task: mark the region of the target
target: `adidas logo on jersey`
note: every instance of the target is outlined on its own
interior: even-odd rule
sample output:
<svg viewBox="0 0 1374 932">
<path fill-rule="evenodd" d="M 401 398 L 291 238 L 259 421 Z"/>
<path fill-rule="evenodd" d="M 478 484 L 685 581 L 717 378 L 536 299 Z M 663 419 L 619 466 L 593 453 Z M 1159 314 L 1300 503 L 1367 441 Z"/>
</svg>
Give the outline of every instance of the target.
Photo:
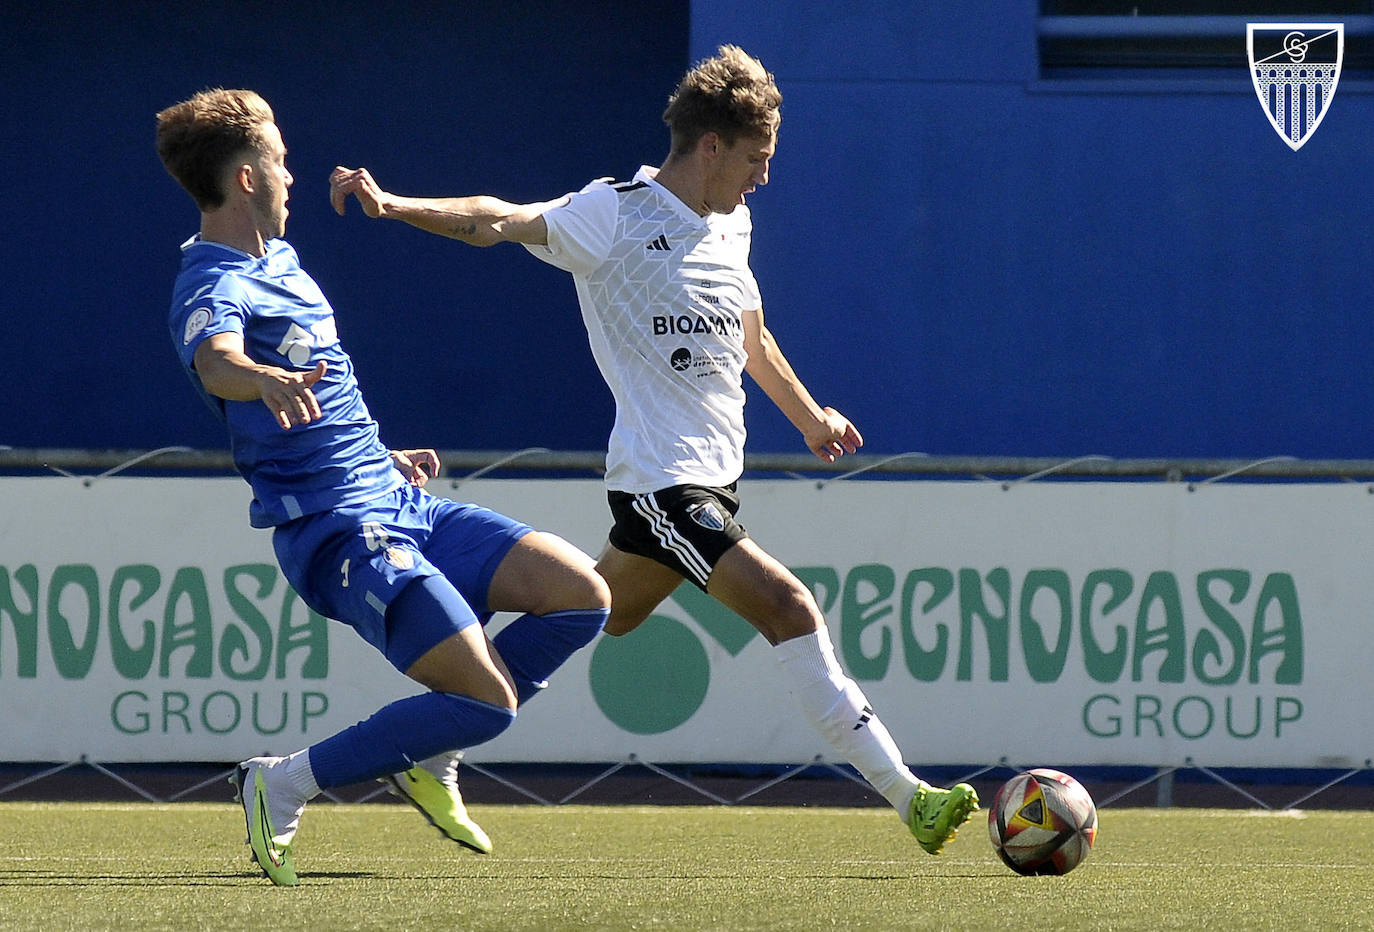
<svg viewBox="0 0 1374 932">
<path fill-rule="evenodd" d="M 669 243 L 664 234 L 660 234 L 657 238 L 647 242 L 645 246 L 646 251 L 670 251 L 672 247 Z"/>
</svg>

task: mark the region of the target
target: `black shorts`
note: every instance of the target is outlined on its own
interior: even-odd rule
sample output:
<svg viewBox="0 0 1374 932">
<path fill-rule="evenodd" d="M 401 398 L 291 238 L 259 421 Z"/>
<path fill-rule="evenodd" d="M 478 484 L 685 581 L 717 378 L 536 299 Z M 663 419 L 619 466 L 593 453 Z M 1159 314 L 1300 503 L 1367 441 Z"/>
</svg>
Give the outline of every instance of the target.
<svg viewBox="0 0 1374 932">
<path fill-rule="evenodd" d="M 740 505 L 736 491 L 737 483 L 724 488 L 682 485 L 643 494 L 609 491 L 608 499 L 614 522 L 608 541 L 618 550 L 652 559 L 676 571 L 704 591 L 713 568 L 724 553 L 749 534 L 733 519 Z"/>
</svg>

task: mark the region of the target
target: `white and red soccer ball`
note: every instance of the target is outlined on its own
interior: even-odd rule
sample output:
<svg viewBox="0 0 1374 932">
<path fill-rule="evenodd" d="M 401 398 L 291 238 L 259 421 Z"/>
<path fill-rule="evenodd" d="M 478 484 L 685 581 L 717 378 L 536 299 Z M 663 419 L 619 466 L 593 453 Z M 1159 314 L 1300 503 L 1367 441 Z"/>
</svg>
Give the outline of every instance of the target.
<svg viewBox="0 0 1374 932">
<path fill-rule="evenodd" d="M 1094 802 L 1080 783 L 1068 774 L 1048 768 L 1037 768 L 1017 774 L 999 789 L 989 809 L 989 832 L 993 846 L 1005 864 L 1015 872 L 1026 875 L 1058 875 L 1068 873 L 1087 856 L 1095 840 L 1097 829 L 1097 815 Z"/>
</svg>

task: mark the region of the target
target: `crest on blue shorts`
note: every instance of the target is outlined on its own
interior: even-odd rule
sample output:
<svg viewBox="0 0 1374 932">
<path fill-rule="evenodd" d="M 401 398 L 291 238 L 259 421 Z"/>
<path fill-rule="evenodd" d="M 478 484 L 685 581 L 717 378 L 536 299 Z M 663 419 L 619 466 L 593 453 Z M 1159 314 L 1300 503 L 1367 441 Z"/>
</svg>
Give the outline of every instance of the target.
<svg viewBox="0 0 1374 932">
<path fill-rule="evenodd" d="M 385 551 L 384 555 L 387 562 L 399 570 L 408 571 L 414 567 L 415 563 L 413 554 L 407 549 L 399 546 L 390 546 Z"/>
</svg>

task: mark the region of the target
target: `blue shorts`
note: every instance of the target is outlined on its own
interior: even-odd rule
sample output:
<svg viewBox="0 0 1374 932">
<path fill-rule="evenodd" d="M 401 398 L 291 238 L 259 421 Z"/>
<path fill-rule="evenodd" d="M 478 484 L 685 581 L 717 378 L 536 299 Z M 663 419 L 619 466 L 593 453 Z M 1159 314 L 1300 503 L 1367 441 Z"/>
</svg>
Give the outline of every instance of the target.
<svg viewBox="0 0 1374 932">
<path fill-rule="evenodd" d="M 421 655 L 462 628 L 489 620 L 492 614 L 487 605 L 488 588 L 497 567 L 517 541 L 532 530 L 529 526 L 477 505 L 454 502 L 405 485 L 379 499 L 306 516 L 275 528 L 273 546 L 285 577 L 307 605 L 320 614 L 348 624 L 403 672 Z M 452 610 L 399 619 L 387 619 L 388 606 L 411 581 L 438 575 L 452 585 L 460 599 L 448 599 Z"/>
</svg>

